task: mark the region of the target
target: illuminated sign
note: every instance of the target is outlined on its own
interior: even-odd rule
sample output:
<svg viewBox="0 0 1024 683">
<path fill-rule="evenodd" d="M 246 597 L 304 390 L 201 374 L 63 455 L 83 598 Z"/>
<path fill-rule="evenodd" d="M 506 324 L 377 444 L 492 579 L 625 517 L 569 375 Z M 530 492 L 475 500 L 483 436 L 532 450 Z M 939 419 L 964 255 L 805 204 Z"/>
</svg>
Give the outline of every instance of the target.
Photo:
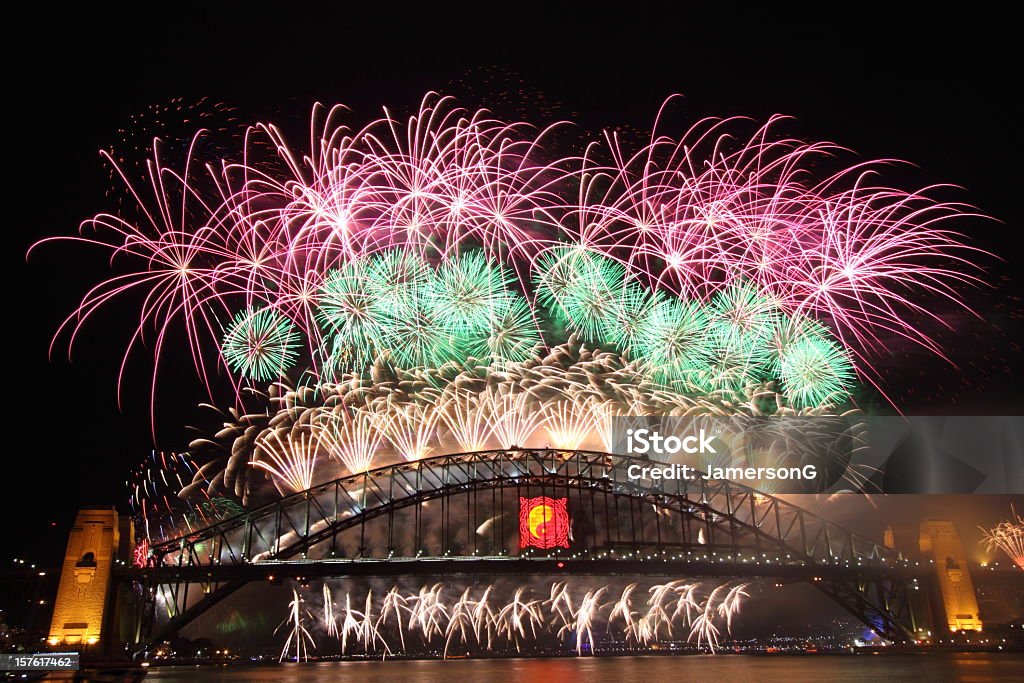
<svg viewBox="0 0 1024 683">
<path fill-rule="evenodd" d="M 520 548 L 533 547 L 543 549 L 558 547 L 569 548 L 569 517 L 566 498 L 555 499 L 545 496 L 529 498 L 520 497 Z"/>
</svg>

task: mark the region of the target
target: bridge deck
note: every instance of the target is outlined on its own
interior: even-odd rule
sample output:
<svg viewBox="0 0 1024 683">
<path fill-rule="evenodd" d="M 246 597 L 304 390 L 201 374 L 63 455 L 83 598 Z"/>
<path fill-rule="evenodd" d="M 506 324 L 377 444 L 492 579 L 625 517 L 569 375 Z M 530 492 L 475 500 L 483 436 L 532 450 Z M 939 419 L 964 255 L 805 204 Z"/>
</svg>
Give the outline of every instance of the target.
<svg viewBox="0 0 1024 683">
<path fill-rule="evenodd" d="M 121 567 L 114 571 L 119 578 L 153 584 L 181 581 L 193 582 L 254 581 L 291 579 L 386 577 L 512 576 L 537 575 L 642 576 L 748 578 L 776 578 L 794 581 L 812 581 L 816 579 L 847 580 L 869 577 L 876 579 L 887 578 L 904 580 L 928 576 L 929 567 L 910 564 L 895 566 L 820 565 L 797 561 L 785 563 L 733 562 L 697 560 L 602 558 L 582 559 L 533 558 L 492 556 L 488 557 L 345 559 L 267 561 L 236 565 L 131 568 Z"/>
</svg>

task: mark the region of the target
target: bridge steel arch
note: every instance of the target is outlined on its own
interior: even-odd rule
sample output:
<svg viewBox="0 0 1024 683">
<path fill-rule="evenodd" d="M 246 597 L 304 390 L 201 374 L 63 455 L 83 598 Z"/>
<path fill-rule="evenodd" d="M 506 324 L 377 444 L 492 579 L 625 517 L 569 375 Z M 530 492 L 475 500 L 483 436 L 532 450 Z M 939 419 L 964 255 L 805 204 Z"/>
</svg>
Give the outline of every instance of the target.
<svg viewBox="0 0 1024 683">
<path fill-rule="evenodd" d="M 136 583 L 145 596 L 139 642 L 158 643 L 249 582 L 275 577 L 436 575 L 443 560 L 447 571 L 502 573 L 548 573 L 554 560 L 559 568 L 574 573 L 615 574 L 628 567 L 630 573 L 670 576 L 755 576 L 809 581 L 887 640 L 912 640 L 918 627 L 911 597 L 928 573 L 888 549 L 790 503 L 732 481 L 704 479 L 640 479 L 628 477 L 629 466 L 651 467 L 649 460 L 597 452 L 549 449 L 509 449 L 440 456 L 390 465 L 326 482 L 196 532 L 152 546 L 147 567 L 120 570 L 119 579 Z M 569 548 L 518 552 L 502 542 L 510 533 L 496 532 L 482 542 L 471 530 L 483 521 L 477 513 L 483 507 L 492 519 L 505 520 L 510 514 L 505 501 L 510 488 L 524 498 L 543 495 L 568 498 L 574 536 Z M 360 540 L 356 553 L 339 558 L 338 536 L 358 532 Z M 370 524 L 384 525 L 389 543 L 383 546 L 365 543 Z M 158 627 L 154 618 L 158 592 L 170 618 Z M 392 543 L 398 533 L 406 539 L 404 553 Z M 440 527 L 423 523 L 427 514 L 441 519 Z"/>
</svg>

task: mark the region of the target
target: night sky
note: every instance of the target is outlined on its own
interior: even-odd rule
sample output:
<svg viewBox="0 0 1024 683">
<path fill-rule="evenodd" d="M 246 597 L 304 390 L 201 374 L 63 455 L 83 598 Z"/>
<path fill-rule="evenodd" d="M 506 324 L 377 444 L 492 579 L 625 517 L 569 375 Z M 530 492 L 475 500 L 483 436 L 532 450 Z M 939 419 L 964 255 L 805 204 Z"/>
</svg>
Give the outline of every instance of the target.
<svg viewBox="0 0 1024 683">
<path fill-rule="evenodd" d="M 1007 260 L 988 262 L 990 289 L 970 295 L 982 318 L 958 317 L 948 347 L 966 373 L 925 358 L 890 364 L 907 413 L 1019 414 L 1021 256 L 1016 249 L 1021 228 L 1020 56 L 1015 23 L 964 4 L 959 14 L 903 16 L 857 3 L 826 18 L 768 4 L 753 12 L 731 8 L 721 14 L 627 3 L 607 12 L 579 2 L 541 10 L 507 2 L 505 12 L 428 3 L 418 16 L 392 5 L 373 16 L 280 4 L 271 11 L 234 3 L 222 14 L 173 2 L 144 15 L 92 5 L 68 10 L 36 5 L 33 16 L 8 30 L 30 34 L 32 49 L 8 57 L 6 149 L 10 167 L 6 203 L 11 244 L 8 287 L 8 427 L 14 438 L 4 463 L 5 511 L 21 519 L 4 552 L 47 563 L 60 556 L 75 510 L 83 504 L 125 504 L 127 472 L 153 448 L 147 411 L 149 366 L 131 364 L 122 408 L 117 408 L 115 378 L 135 310 L 113 307 L 87 327 L 71 365 L 60 346 L 51 363 L 46 354 L 51 335 L 87 289 L 106 273 L 102 253 L 55 246 L 24 258 L 29 245 L 43 236 L 73 234 L 81 220 L 111 207 L 109 176 L 96 151 L 112 145 L 133 114 L 178 96 L 192 101 L 204 96 L 233 105 L 242 121 L 278 120 L 299 139 L 312 102 L 345 103 L 354 109 L 353 122 L 367 122 L 385 104 L 402 113 L 431 89 L 458 95 L 467 106 L 484 105 L 539 125 L 565 118 L 578 124 L 576 136 L 589 140 L 607 125 L 644 130 L 667 95 L 682 92 L 684 121 L 708 115 L 795 116 L 786 131 L 807 139 L 829 139 L 870 158 L 900 158 L 918 166 L 896 169 L 886 178 L 905 187 L 946 181 L 965 188 L 946 197 L 967 202 L 999 220 L 959 224 L 978 244 Z M 158 446 L 182 450 L 192 437 L 183 427 L 207 419 L 195 407 L 204 397 L 187 373 L 168 370 L 158 396 Z"/>
</svg>

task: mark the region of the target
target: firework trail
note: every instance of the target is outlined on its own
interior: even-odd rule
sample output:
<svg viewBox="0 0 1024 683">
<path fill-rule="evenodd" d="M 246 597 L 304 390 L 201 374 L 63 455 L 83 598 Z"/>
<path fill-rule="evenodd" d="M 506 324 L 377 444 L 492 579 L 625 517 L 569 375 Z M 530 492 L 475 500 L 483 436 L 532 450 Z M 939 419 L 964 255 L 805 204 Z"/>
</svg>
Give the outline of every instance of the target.
<svg viewBox="0 0 1024 683">
<path fill-rule="evenodd" d="M 718 607 L 720 616 L 726 619 L 726 629 L 731 631 L 732 623 L 732 618 L 739 613 L 742 599 L 750 596 L 745 590 L 748 584 L 740 584 L 730 588 L 727 594 Z"/>
<path fill-rule="evenodd" d="M 627 641 L 632 638 L 636 638 L 636 630 L 635 613 L 632 608 L 631 601 L 631 596 L 638 584 L 632 583 L 627 585 L 617 600 L 614 604 L 608 617 L 608 627 L 609 631 L 613 628 L 613 624 L 616 618 L 621 618 L 623 623 L 622 630 L 625 635 Z"/>
<path fill-rule="evenodd" d="M 283 628 L 287 627 L 288 634 L 279 659 L 281 663 L 287 658 L 293 658 L 288 654 L 294 648 L 294 661 L 308 661 L 309 648 L 315 647 L 315 641 L 305 626 L 305 619 L 312 616 L 302 607 L 303 601 L 297 591 L 293 588 L 293 597 L 288 607 L 289 611 L 288 616 L 275 630 L 275 634 Z"/>
<path fill-rule="evenodd" d="M 405 632 L 402 627 L 403 619 L 403 613 L 411 615 L 412 611 L 409 605 L 409 599 L 401 595 L 397 587 L 394 587 L 385 594 L 379 617 L 374 627 L 379 634 L 381 627 L 386 625 L 389 616 L 393 615 L 396 624 L 400 639 L 401 650 L 404 651 L 406 647 L 405 642 Z"/>
<path fill-rule="evenodd" d="M 984 534 L 981 542 L 990 553 L 997 549 L 1005 553 L 1020 569 L 1024 569 L 1024 518 L 1012 511 L 1012 520 L 1001 522 L 991 529 L 980 528 Z"/>
<path fill-rule="evenodd" d="M 444 653 L 444 658 L 448 656 L 455 634 L 459 635 L 460 643 L 465 644 L 469 643 L 471 635 L 477 647 L 482 647 L 488 650 L 493 646 L 493 630 L 499 623 L 500 614 L 495 614 L 490 605 L 489 601 L 493 586 L 488 586 L 483 592 L 479 599 L 471 599 L 471 589 L 467 588 L 451 608 L 446 634 Z"/>
<path fill-rule="evenodd" d="M 588 591 L 583 598 L 576 616 L 574 626 L 576 633 L 576 648 L 577 654 L 581 654 L 584 641 L 589 644 L 591 652 L 595 651 L 594 624 L 601 600 L 607 589 L 602 587 L 597 589 Z"/>
<path fill-rule="evenodd" d="M 495 619 L 495 623 L 498 633 L 503 635 L 510 644 L 514 645 L 517 651 L 521 650 L 522 641 L 527 638 L 527 629 L 529 629 L 530 637 L 536 640 L 538 628 L 544 625 L 540 600 L 523 600 L 527 589 L 522 587 L 515 590 L 513 600 L 500 609 Z"/>
<path fill-rule="evenodd" d="M 242 414 L 225 410 L 224 428 L 212 439 L 199 439 L 191 444 L 193 457 L 206 463 L 195 475 L 190 490 L 197 495 L 233 495 L 247 502 L 259 481 L 258 473 L 269 476 L 277 490 L 284 492 L 385 464 L 488 448 L 611 448 L 614 416 L 817 416 L 830 412 L 824 407 L 789 408 L 776 389 L 761 383 L 729 397 L 692 395 L 651 384 L 642 367 L 619 354 L 589 348 L 572 340 L 538 359 L 506 365 L 499 374 L 484 360 L 437 369 L 404 370 L 384 364 L 375 364 L 370 377 L 349 374 L 341 382 L 291 388 L 278 382 L 264 394 L 265 410 Z M 704 465 L 769 464 L 789 453 L 800 453 L 818 443 L 809 438 L 816 421 L 801 421 L 800 440 L 785 432 L 776 435 L 788 448 L 736 442 L 732 458 Z M 857 414 L 847 410 L 842 419 L 855 425 Z"/>
<path fill-rule="evenodd" d="M 895 337 L 943 354 L 917 320 L 941 321 L 939 301 L 962 307 L 961 288 L 980 282 L 974 261 L 983 257 L 952 226 L 977 215 L 968 207 L 932 199 L 939 187 L 906 192 L 879 182 L 887 161 L 841 166 L 847 153 L 833 144 L 800 141 L 777 134 L 783 120 L 778 116 L 748 133 L 744 119 L 702 120 L 680 136 L 664 130 L 660 111 L 647 146 L 627 151 L 614 133 L 577 156 L 549 147 L 550 131 L 497 120 L 486 111 L 464 112 L 450 99 L 430 93 L 404 121 L 388 113 L 362 127 L 348 127 L 344 107 L 314 108 L 307 151 L 292 145 L 273 123 L 255 125 L 237 154 L 222 154 L 199 134 L 169 168 L 156 144 L 141 184 L 111 154 L 106 157 L 136 206 L 134 215 L 102 213 L 83 222 L 80 236 L 49 238 L 98 248 L 108 253 L 115 274 L 91 288 L 55 335 L 71 347 L 98 310 L 133 297 L 141 301 L 118 379 L 122 395 L 128 358 L 141 351 L 152 356 L 151 396 L 155 396 L 160 369 L 182 338 L 198 376 L 213 397 L 215 374 L 227 369 L 240 407 L 250 387 L 314 377 L 329 382 L 349 373 L 364 374 L 381 358 L 406 370 L 484 359 L 496 370 L 539 357 L 556 345 L 563 330 L 617 351 L 643 367 L 644 380 L 689 393 L 740 392 L 753 383 L 778 382 L 784 403 L 797 409 L 844 403 L 856 379 L 878 384 L 871 358 Z M 347 455 L 360 468 L 365 452 Z"/>
<path fill-rule="evenodd" d="M 130 493 L 129 502 L 137 530 L 147 545 L 179 535 L 183 531 L 198 529 L 243 511 L 236 502 L 220 495 L 212 495 L 207 491 L 204 471 L 190 453 L 169 453 L 155 451 L 134 469 L 127 484 Z"/>
<path fill-rule="evenodd" d="M 444 605 L 442 595 L 443 587 L 440 583 L 430 587 L 424 586 L 419 589 L 418 595 L 411 598 L 412 606 L 407 627 L 410 632 L 417 628 L 423 640 L 428 641 L 435 635 L 442 635 L 446 631 L 441 625 L 449 619 L 448 608 Z"/>
<path fill-rule="evenodd" d="M 282 436 L 281 431 L 275 430 L 256 440 L 251 464 L 255 467 L 261 468 L 273 475 L 274 481 L 282 483 L 287 489 L 286 493 L 303 491 L 312 487 L 317 457 L 322 448 L 323 430 L 317 430 L 311 433 L 300 433 L 293 437 L 293 432 L 287 432 Z"/>
<path fill-rule="evenodd" d="M 337 623 L 337 619 L 334 613 L 333 597 L 329 585 L 326 581 L 323 585 L 323 600 L 324 604 L 323 613 L 323 621 L 328 637 L 340 638 L 340 634 Z"/>
<path fill-rule="evenodd" d="M 725 587 L 720 585 L 711 593 L 698 613 L 697 617 L 692 621 L 689 637 L 691 641 L 696 636 L 698 649 L 701 645 L 702 641 L 706 643 L 713 654 L 718 643 L 719 631 L 714 622 L 715 612 L 715 599 Z"/>
<path fill-rule="evenodd" d="M 351 635 L 353 642 L 361 643 L 365 653 L 369 653 L 375 650 L 378 643 L 382 644 L 384 656 L 391 654 L 391 650 L 380 635 L 373 617 L 372 608 L 373 602 L 372 591 L 368 591 L 365 602 L 364 609 L 360 611 L 352 608 L 350 594 L 346 594 L 344 612 L 340 629 L 341 651 L 343 655 L 347 653 Z"/>
<path fill-rule="evenodd" d="M 343 655 L 357 644 L 363 653 L 381 652 L 386 656 L 394 652 L 387 639 L 400 644 L 399 652 L 415 651 L 414 637 L 426 649 L 433 649 L 439 641 L 444 658 L 461 648 L 479 652 L 492 652 L 504 647 L 519 652 L 548 638 L 569 642 L 580 656 L 586 648 L 592 655 L 601 645 L 600 625 L 604 622 L 604 634 L 610 644 L 618 640 L 639 648 L 674 639 L 675 628 L 682 628 L 697 649 L 715 653 L 723 633 L 732 632 L 733 618 L 739 614 L 750 584 L 733 582 L 720 583 L 673 581 L 652 586 L 642 607 L 634 604 L 637 583 L 626 585 L 618 595 L 610 595 L 610 586 L 589 587 L 579 595 L 566 580 L 550 585 L 546 599 L 535 597 L 530 586 L 514 586 L 507 598 L 501 599 L 499 587 L 491 583 L 478 590 L 470 586 L 450 598 L 441 584 L 420 587 L 416 593 L 404 593 L 396 586 L 385 592 L 374 617 L 375 606 L 372 591 L 368 591 L 361 609 L 353 608 L 354 595 L 347 593 L 339 628 L 335 619 L 331 593 L 325 583 L 323 614 L 328 637 L 340 638 Z"/>
</svg>

